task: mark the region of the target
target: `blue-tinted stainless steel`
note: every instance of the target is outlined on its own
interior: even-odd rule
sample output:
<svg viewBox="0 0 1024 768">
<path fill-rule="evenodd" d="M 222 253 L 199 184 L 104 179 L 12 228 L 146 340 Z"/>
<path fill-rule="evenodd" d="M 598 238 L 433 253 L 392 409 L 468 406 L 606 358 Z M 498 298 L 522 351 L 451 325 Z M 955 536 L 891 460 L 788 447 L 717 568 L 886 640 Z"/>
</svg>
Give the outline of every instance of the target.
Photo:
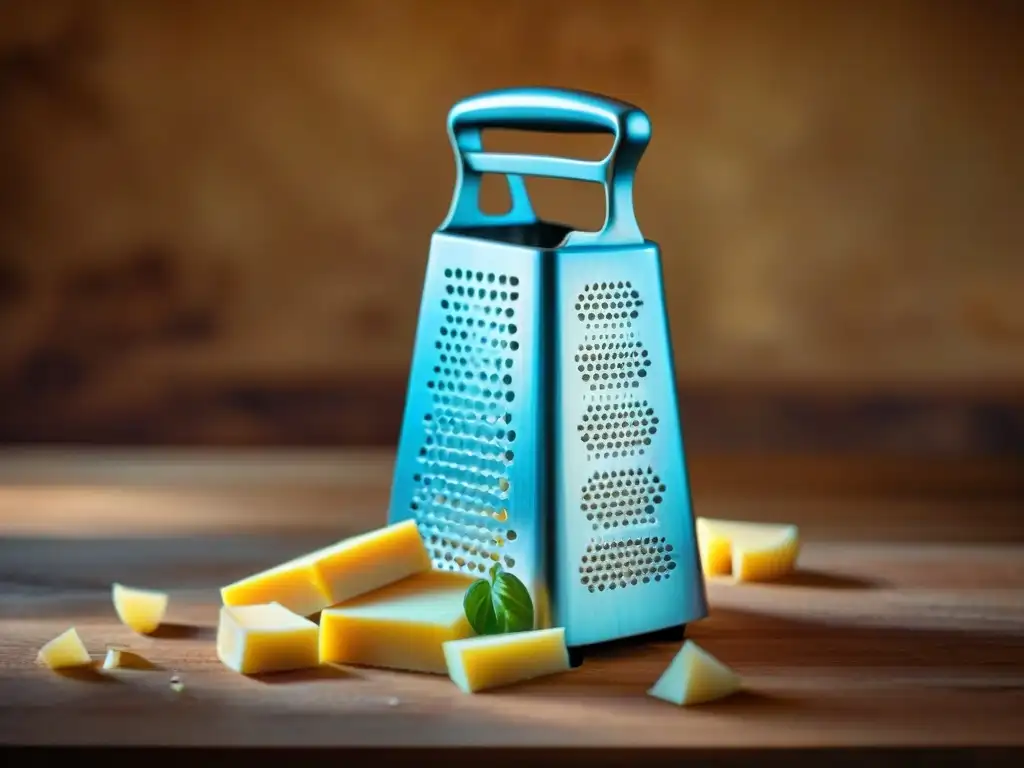
<svg viewBox="0 0 1024 768">
<path fill-rule="evenodd" d="M 641 235 L 633 210 L 632 192 L 635 170 L 652 134 L 648 116 L 634 106 L 593 94 L 553 89 L 532 88 L 497 91 L 466 99 L 452 108 L 447 125 L 457 161 L 457 180 L 449 215 L 431 241 L 389 513 L 390 520 L 416 518 L 436 566 L 481 575 L 497 560 L 527 583 L 538 606 L 538 625 L 564 626 L 569 646 L 582 646 L 678 626 L 707 615 L 690 499 L 658 247 Z M 608 208 L 604 226 L 596 232 L 580 232 L 536 218 L 522 175 L 576 179 L 604 184 Z M 551 157 L 483 152 L 481 130 L 497 127 L 553 132 L 608 132 L 615 138 L 608 156 L 596 162 Z M 482 173 L 506 174 L 513 203 L 509 213 L 489 216 L 478 208 Z"/>
</svg>

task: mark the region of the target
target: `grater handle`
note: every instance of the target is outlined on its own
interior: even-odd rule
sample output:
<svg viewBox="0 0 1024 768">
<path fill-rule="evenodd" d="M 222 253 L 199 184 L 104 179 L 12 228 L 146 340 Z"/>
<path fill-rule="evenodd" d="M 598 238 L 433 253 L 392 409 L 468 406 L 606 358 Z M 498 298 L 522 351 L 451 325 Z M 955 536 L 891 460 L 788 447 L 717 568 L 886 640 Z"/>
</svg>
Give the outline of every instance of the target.
<svg viewBox="0 0 1024 768">
<path fill-rule="evenodd" d="M 571 232 L 564 245 L 631 245 L 645 242 L 635 218 L 632 196 L 635 171 L 651 137 L 651 121 L 642 110 L 630 104 L 588 92 L 549 88 L 518 88 L 493 91 L 470 97 L 456 104 L 449 113 L 448 130 L 457 161 L 457 178 L 451 208 L 441 230 L 462 227 L 529 224 L 537 221 L 522 176 L 538 176 L 600 183 L 605 187 L 606 217 L 604 227 L 596 232 Z M 481 132 L 486 128 L 506 128 L 541 132 L 610 133 L 614 138 L 612 148 L 604 159 L 595 162 L 549 156 L 483 152 Z M 483 213 L 479 207 L 480 180 L 483 173 L 500 173 L 507 176 L 513 206 L 508 213 L 496 216 Z"/>
</svg>

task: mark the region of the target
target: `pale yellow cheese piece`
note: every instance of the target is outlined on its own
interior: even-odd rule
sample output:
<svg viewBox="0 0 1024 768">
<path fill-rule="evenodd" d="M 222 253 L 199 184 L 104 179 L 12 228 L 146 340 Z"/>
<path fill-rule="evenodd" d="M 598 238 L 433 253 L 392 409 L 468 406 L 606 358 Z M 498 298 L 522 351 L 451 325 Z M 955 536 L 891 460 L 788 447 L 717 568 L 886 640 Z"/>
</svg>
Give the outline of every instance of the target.
<svg viewBox="0 0 1024 768">
<path fill-rule="evenodd" d="M 308 554 L 238 581 L 221 589 L 222 602 L 228 606 L 260 605 L 276 602 L 300 616 L 308 616 L 331 604 L 330 597 L 317 575 L 313 554 Z"/>
<path fill-rule="evenodd" d="M 320 619 L 320 659 L 322 663 L 332 662 L 440 674 L 447 672 L 443 643 L 468 637 L 474 634 L 465 616 L 463 600 L 466 591 L 475 579 L 466 575 L 432 570 L 411 576 L 387 587 L 324 610 Z"/>
<path fill-rule="evenodd" d="M 470 693 L 512 684 L 567 671 L 571 668 L 563 627 L 505 634 L 475 637 L 443 643 L 449 677 L 463 692 Z"/>
<path fill-rule="evenodd" d="M 313 554 L 308 554 L 238 581 L 221 589 L 222 602 L 228 606 L 263 605 L 275 601 L 299 616 L 308 616 L 331 604 L 330 597 L 317 575 Z"/>
<path fill-rule="evenodd" d="M 431 559 L 414 520 L 409 520 L 353 537 L 316 553 L 315 568 L 333 604 L 338 604 L 396 582 L 414 574 L 429 571 L 431 567 Z"/>
<path fill-rule="evenodd" d="M 166 612 L 169 598 L 166 592 L 133 588 L 116 583 L 112 587 L 112 598 L 115 609 L 121 621 L 136 632 L 142 634 L 150 634 L 158 628 Z"/>
<path fill-rule="evenodd" d="M 39 650 L 37 658 L 50 669 L 55 670 L 78 667 L 91 666 L 93 662 L 76 629 L 72 627 L 60 635 L 46 643 Z"/>
<path fill-rule="evenodd" d="M 107 670 L 120 668 L 131 669 L 155 669 L 156 667 L 149 661 L 139 654 L 124 648 L 116 647 L 108 647 L 102 668 Z"/>
<path fill-rule="evenodd" d="M 647 693 L 654 697 L 681 706 L 697 705 L 722 699 L 740 690 L 742 684 L 740 677 L 728 667 L 691 640 L 687 640 L 656 683 Z"/>
<path fill-rule="evenodd" d="M 770 581 L 786 575 L 794 571 L 800 548 L 799 531 L 796 525 L 754 523 L 697 518 L 696 527 L 703 572 L 707 576 L 731 575 L 736 582 Z"/>
<path fill-rule="evenodd" d="M 277 602 L 261 605 L 239 606 L 221 606 L 217 637 L 217 656 L 224 665 L 237 672 L 248 675 L 304 669 L 318 666 L 318 627 L 313 621 L 292 612 Z"/>
<path fill-rule="evenodd" d="M 431 561 L 414 520 L 409 520 L 347 539 L 229 585 L 221 589 L 223 604 L 235 606 L 277 602 L 299 615 L 309 616 L 328 606 L 342 602 L 395 582 L 413 574 L 431 569 Z"/>
</svg>

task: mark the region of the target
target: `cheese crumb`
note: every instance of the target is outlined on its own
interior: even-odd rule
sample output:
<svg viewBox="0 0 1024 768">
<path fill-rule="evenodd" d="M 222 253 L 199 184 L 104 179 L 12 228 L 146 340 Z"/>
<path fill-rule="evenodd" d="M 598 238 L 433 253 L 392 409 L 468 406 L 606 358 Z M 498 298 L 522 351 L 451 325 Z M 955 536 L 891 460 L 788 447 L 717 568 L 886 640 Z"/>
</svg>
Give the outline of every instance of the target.
<svg viewBox="0 0 1024 768">
<path fill-rule="evenodd" d="M 132 669 L 153 669 L 154 665 L 139 654 L 128 649 L 115 646 L 112 646 L 107 648 L 107 653 L 101 668 L 109 670 L 119 668 Z"/>
</svg>

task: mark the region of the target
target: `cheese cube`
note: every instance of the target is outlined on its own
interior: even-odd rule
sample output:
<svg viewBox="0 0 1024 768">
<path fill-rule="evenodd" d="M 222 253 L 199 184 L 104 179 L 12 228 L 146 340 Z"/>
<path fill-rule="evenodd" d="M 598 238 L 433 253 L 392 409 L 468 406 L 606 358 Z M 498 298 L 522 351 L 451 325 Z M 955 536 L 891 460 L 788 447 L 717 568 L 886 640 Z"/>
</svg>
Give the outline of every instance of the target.
<svg viewBox="0 0 1024 768">
<path fill-rule="evenodd" d="M 320 659 L 322 663 L 333 662 L 438 674 L 447 672 L 443 643 L 472 636 L 473 631 L 466 618 L 463 603 L 465 592 L 476 579 L 462 574 L 437 571 L 427 571 L 323 611 L 320 620 Z"/>
<path fill-rule="evenodd" d="M 154 669 L 157 667 L 139 654 L 124 648 L 114 647 L 108 647 L 102 668 L 107 670 L 120 668 L 131 669 Z"/>
<path fill-rule="evenodd" d="M 121 621 L 136 632 L 142 634 L 147 634 L 156 630 L 162 621 L 168 605 L 168 595 L 164 592 L 127 587 L 116 582 L 112 587 L 112 598 L 115 609 Z"/>
<path fill-rule="evenodd" d="M 463 692 L 470 693 L 525 681 L 570 670 L 570 661 L 563 628 L 555 628 L 477 637 L 444 643 L 444 653 L 450 678 Z"/>
<path fill-rule="evenodd" d="M 681 706 L 695 705 L 719 700 L 736 692 L 741 688 L 741 680 L 733 671 L 691 640 L 687 640 L 656 683 L 647 693 L 653 697 Z"/>
<path fill-rule="evenodd" d="M 89 666 L 93 663 L 84 645 L 75 628 L 70 628 L 60 635 L 43 645 L 36 658 L 52 670 Z"/>
<path fill-rule="evenodd" d="M 217 656 L 224 665 L 233 670 L 246 675 L 295 670 L 318 666 L 318 629 L 315 623 L 290 611 L 278 603 L 241 606 L 221 606 L 217 637 Z"/>
<path fill-rule="evenodd" d="M 221 589 L 223 604 L 235 606 L 277 602 L 299 615 L 308 616 L 330 605 L 340 603 L 430 568 L 431 561 L 414 520 L 409 520 L 347 539 L 234 583 Z"/>
<path fill-rule="evenodd" d="M 703 571 L 706 576 L 732 574 L 733 580 L 739 582 L 769 581 L 791 573 L 794 569 L 800 548 L 799 531 L 795 525 L 753 523 L 697 518 L 696 526 Z"/>
</svg>

